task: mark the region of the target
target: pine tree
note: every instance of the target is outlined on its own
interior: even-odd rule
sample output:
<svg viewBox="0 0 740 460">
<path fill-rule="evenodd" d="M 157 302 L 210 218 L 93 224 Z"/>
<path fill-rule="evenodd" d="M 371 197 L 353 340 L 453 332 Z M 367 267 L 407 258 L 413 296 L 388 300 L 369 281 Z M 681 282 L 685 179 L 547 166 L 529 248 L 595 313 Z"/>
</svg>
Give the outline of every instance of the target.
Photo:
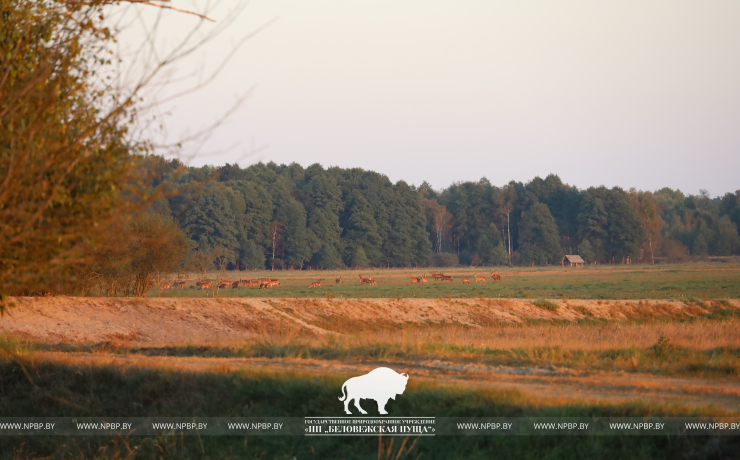
<svg viewBox="0 0 740 460">
<path fill-rule="evenodd" d="M 561 260 L 563 251 L 560 246 L 559 237 L 556 224 L 547 206 L 541 203 L 535 203 L 529 208 L 521 222 L 520 241 L 520 252 L 522 259 L 525 263 L 542 264 L 548 263 L 553 264 L 557 263 Z"/>
</svg>

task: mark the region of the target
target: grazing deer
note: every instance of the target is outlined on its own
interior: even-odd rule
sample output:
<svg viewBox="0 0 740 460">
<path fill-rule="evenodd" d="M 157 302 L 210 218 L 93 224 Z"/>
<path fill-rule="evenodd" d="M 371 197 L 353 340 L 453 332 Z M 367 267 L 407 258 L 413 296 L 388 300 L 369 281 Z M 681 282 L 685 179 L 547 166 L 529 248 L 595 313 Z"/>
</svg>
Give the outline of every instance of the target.
<svg viewBox="0 0 740 460">
<path fill-rule="evenodd" d="M 343 284 L 342 283 L 342 278 L 341 276 L 338 278 L 336 278 L 335 283 L 337 285 Z"/>
<path fill-rule="evenodd" d="M 261 289 L 267 289 L 273 287 L 279 287 L 279 281 L 277 280 L 268 279 L 266 280 L 261 280 L 259 287 Z"/>
<path fill-rule="evenodd" d="M 221 288 L 226 289 L 232 285 L 231 281 L 227 280 L 225 280 L 218 283 L 218 288 L 221 289 Z"/>
<path fill-rule="evenodd" d="M 365 283 L 369 283 L 370 277 L 365 277 L 361 275 L 358 275 L 359 279 L 360 286 L 361 285 Z"/>
<path fill-rule="evenodd" d="M 474 274 L 475 280 L 476 283 L 481 282 L 485 282 L 485 277 L 483 276 L 479 276 L 476 274 Z"/>
<path fill-rule="evenodd" d="M 449 275 L 440 274 L 441 280 L 444 281 L 453 281 L 453 277 Z"/>
<path fill-rule="evenodd" d="M 196 284 L 196 286 L 200 287 L 202 291 L 205 291 L 207 289 L 212 289 L 212 282 L 210 281 L 198 281 Z M 207 297 L 207 292 L 206 295 Z"/>
<path fill-rule="evenodd" d="M 369 278 L 368 279 L 364 281 L 370 285 L 374 285 L 377 286 L 377 283 L 375 279 Z"/>
<path fill-rule="evenodd" d="M 416 278 L 409 276 L 408 276 L 412 284 L 420 283 L 421 282 L 421 278 Z"/>
<path fill-rule="evenodd" d="M 308 287 L 309 288 L 318 287 L 322 287 L 322 283 L 319 281 L 314 281 L 316 282 L 312 282 Z"/>
<path fill-rule="evenodd" d="M 427 283 L 427 281 L 426 274 L 424 274 L 423 276 L 422 274 L 421 282 L 425 284 Z"/>
<path fill-rule="evenodd" d="M 182 290 L 184 290 L 187 285 L 187 282 L 185 281 L 174 282 L 174 287 L 179 288 Z"/>
<path fill-rule="evenodd" d="M 234 281 L 232 284 L 232 288 L 235 289 L 239 288 L 241 286 L 241 282 L 239 281 Z"/>
<path fill-rule="evenodd" d="M 170 288 L 170 283 L 168 282 L 162 282 L 160 286 L 160 290 L 169 290 Z"/>
<path fill-rule="evenodd" d="M 465 284 L 470 284 L 470 278 L 468 277 L 462 277 L 462 283 Z"/>
<path fill-rule="evenodd" d="M 501 281 L 501 276 L 492 272 L 491 275 L 492 279 L 495 281 Z"/>
</svg>

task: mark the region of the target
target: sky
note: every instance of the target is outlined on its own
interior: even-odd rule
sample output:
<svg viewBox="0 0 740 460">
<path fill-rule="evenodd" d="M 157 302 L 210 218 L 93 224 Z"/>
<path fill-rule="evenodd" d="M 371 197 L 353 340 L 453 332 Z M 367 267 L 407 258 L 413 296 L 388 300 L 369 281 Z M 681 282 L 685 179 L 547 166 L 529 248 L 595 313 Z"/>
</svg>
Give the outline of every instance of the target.
<svg viewBox="0 0 740 460">
<path fill-rule="evenodd" d="M 583 188 L 602 185 L 652 190 L 670 186 L 695 195 L 703 188 L 714 197 L 740 188 L 740 1 L 596 1 L 396 0 L 252 0 L 238 17 L 229 14 L 237 2 L 228 0 L 207 14 L 217 22 L 200 25 L 204 33 L 233 19 L 230 27 L 179 64 L 180 73 L 198 69 L 207 76 L 242 37 L 268 24 L 244 44 L 208 86 L 166 105 L 164 121 L 170 142 L 218 119 L 239 96 L 249 92 L 249 98 L 198 149 L 188 145 L 179 156 L 189 165 L 237 163 L 244 167 L 257 161 L 365 168 L 418 186 L 424 179 L 438 190 L 458 181 L 476 181 L 485 176 L 494 186 L 556 173 L 565 182 Z M 163 50 L 174 45 L 199 19 L 180 13 L 168 13 L 159 25 L 158 46 Z M 194 0 L 174 0 L 173 6 L 201 11 L 205 3 Z M 136 25 L 123 33 L 122 44 L 136 41 Z M 156 15 L 155 9 L 137 6 L 147 22 Z"/>
</svg>

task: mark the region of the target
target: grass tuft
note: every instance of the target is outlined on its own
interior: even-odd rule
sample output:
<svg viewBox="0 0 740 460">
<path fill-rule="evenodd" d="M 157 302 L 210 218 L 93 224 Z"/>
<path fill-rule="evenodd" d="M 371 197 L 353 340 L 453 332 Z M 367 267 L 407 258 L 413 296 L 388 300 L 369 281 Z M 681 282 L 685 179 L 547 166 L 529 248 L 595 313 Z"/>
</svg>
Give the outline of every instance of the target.
<svg viewBox="0 0 740 460">
<path fill-rule="evenodd" d="M 548 310 L 553 312 L 558 310 L 560 306 L 556 303 L 549 300 L 543 299 L 539 299 L 533 302 L 536 307 Z"/>
</svg>

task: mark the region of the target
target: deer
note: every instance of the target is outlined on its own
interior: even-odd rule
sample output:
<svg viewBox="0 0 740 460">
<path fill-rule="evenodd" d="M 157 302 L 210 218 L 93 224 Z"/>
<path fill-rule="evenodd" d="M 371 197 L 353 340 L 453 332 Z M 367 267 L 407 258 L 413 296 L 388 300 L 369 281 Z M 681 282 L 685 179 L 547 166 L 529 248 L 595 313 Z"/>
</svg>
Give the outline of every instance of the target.
<svg viewBox="0 0 740 460">
<path fill-rule="evenodd" d="M 421 282 L 421 278 L 416 278 L 409 276 L 408 276 L 412 284 L 420 283 Z"/>
<path fill-rule="evenodd" d="M 479 276 L 476 274 L 474 274 L 475 280 L 476 283 L 481 282 L 485 282 L 485 277 L 483 276 Z"/>
<path fill-rule="evenodd" d="M 494 281 L 501 281 L 501 276 L 497 274 L 496 275 L 494 271 L 493 273 L 492 271 L 491 276 Z"/>
<path fill-rule="evenodd" d="M 361 285 L 365 283 L 369 283 L 370 277 L 365 277 L 361 275 L 358 275 L 359 279 L 360 286 Z"/>
<path fill-rule="evenodd" d="M 342 284 L 342 278 L 341 276 L 337 278 L 336 277 L 335 284 L 338 285 Z"/>
<path fill-rule="evenodd" d="M 266 280 L 261 280 L 259 287 L 261 289 L 267 289 L 273 287 L 279 287 L 279 281 L 277 280 L 268 279 Z"/>
<path fill-rule="evenodd" d="M 184 290 L 187 285 L 187 282 L 185 281 L 177 281 L 179 282 L 174 282 L 174 287 L 179 288 L 182 290 Z"/>
<path fill-rule="evenodd" d="M 370 278 L 365 281 L 365 282 L 371 285 L 373 285 L 377 286 L 377 281 L 374 279 Z"/>
<path fill-rule="evenodd" d="M 422 274 L 421 281 L 422 283 L 427 284 L 427 280 L 426 275 L 425 273 L 423 276 Z"/>
<path fill-rule="evenodd" d="M 443 280 L 444 279 L 444 275 L 437 273 L 432 273 L 431 276 L 433 276 L 435 281 Z"/>
<path fill-rule="evenodd" d="M 235 289 L 241 287 L 241 281 L 234 281 L 232 284 L 232 288 Z"/>
<path fill-rule="evenodd" d="M 170 288 L 170 283 L 166 281 L 160 284 L 160 290 L 169 290 Z"/>
<path fill-rule="evenodd" d="M 462 283 L 465 284 L 470 284 L 470 278 L 468 277 L 462 277 Z"/>
<path fill-rule="evenodd" d="M 212 282 L 210 281 L 198 281 L 195 285 L 201 288 L 201 291 L 205 291 L 207 289 L 212 289 Z M 206 295 L 207 297 L 207 292 Z"/>
<path fill-rule="evenodd" d="M 221 289 L 221 288 L 226 289 L 232 285 L 231 281 L 227 280 L 224 280 L 219 283 L 218 284 L 218 288 Z"/>
<path fill-rule="evenodd" d="M 322 287 L 322 283 L 319 281 L 314 281 L 316 282 L 312 282 L 308 287 L 309 288 L 318 287 Z"/>
</svg>

